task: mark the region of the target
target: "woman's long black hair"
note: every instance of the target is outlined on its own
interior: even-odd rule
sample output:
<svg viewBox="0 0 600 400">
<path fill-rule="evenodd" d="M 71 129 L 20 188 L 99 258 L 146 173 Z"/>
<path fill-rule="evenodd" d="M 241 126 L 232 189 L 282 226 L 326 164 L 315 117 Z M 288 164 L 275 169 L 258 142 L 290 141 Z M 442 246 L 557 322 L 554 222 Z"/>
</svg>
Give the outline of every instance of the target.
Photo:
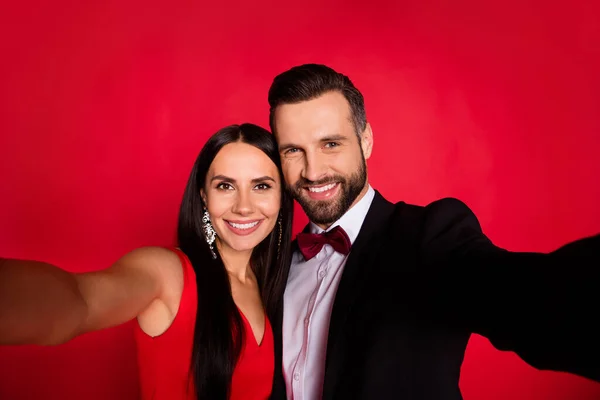
<svg viewBox="0 0 600 400">
<path fill-rule="evenodd" d="M 264 152 L 276 165 L 280 173 L 282 200 L 280 214 L 281 224 L 277 223 L 274 229 L 253 251 L 251 258 L 251 266 L 256 276 L 261 293 L 262 301 L 268 316 L 272 319 L 283 295 L 290 263 L 293 208 L 293 200 L 285 189 L 278 149 L 274 137 L 267 130 L 252 124 L 247 123 L 239 125 L 231 125 L 220 130 L 207 141 L 197 158 L 190 175 L 181 205 L 178 224 L 178 245 L 190 260 L 195 271 L 198 291 L 198 308 L 194 334 L 191 370 L 198 400 L 228 400 L 233 371 L 243 345 L 243 325 L 242 318 L 233 300 L 228 275 L 220 256 L 213 260 L 202 230 L 203 203 L 200 193 L 204 188 L 208 170 L 218 152 L 228 143 L 241 142 L 254 146 Z"/>
</svg>

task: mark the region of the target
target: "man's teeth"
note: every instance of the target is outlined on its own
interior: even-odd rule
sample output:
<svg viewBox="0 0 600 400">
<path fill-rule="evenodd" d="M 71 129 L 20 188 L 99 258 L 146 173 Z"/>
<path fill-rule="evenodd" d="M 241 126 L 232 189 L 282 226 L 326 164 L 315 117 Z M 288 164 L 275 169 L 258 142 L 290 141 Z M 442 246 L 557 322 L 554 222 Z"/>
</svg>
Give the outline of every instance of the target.
<svg viewBox="0 0 600 400">
<path fill-rule="evenodd" d="M 309 191 L 319 193 L 319 192 L 323 192 L 332 189 L 334 186 L 335 188 L 336 183 L 332 183 L 321 187 L 308 187 Z"/>
<path fill-rule="evenodd" d="M 239 229 L 249 229 L 255 226 L 259 223 L 259 221 L 255 221 L 255 222 L 243 224 L 236 223 L 230 222 L 228 223 L 233 227 Z"/>
</svg>

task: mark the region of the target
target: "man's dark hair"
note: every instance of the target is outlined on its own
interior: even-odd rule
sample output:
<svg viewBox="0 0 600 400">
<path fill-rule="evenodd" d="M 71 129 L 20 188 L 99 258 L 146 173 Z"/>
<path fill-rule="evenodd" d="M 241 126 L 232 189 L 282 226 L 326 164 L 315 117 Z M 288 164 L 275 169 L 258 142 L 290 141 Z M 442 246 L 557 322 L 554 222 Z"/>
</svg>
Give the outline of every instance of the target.
<svg viewBox="0 0 600 400">
<path fill-rule="evenodd" d="M 270 107 L 270 116 L 269 120 L 271 131 L 276 134 L 274 123 L 274 114 L 277 107 L 286 104 L 294 104 L 314 99 L 328 92 L 340 92 L 350 104 L 351 117 L 356 133 L 360 136 L 366 127 L 367 122 L 363 96 L 348 77 L 324 65 L 316 64 L 306 64 L 296 66 L 276 76 L 273 81 L 268 94 L 268 100 Z"/>
</svg>

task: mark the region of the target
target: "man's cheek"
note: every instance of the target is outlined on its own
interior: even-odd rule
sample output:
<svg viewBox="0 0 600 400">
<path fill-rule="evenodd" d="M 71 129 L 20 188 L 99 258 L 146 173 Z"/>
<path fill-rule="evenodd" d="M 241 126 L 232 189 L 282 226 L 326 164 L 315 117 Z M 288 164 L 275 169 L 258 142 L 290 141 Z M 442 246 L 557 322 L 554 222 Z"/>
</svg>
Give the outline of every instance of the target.
<svg viewBox="0 0 600 400">
<path fill-rule="evenodd" d="M 286 168 L 284 165 L 283 169 L 283 173 L 286 185 L 291 186 L 292 186 L 297 182 L 298 178 L 296 173 L 290 168 Z"/>
</svg>

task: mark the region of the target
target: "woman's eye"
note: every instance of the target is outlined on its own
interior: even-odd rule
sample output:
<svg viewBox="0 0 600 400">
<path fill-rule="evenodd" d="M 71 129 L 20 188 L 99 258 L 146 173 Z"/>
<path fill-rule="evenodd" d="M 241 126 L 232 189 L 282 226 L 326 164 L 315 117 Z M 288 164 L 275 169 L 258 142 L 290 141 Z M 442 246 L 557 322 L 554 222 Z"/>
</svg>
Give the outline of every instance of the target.
<svg viewBox="0 0 600 400">
<path fill-rule="evenodd" d="M 256 186 L 257 189 L 262 190 L 266 190 L 271 188 L 271 186 L 265 183 L 261 183 Z"/>
<path fill-rule="evenodd" d="M 228 183 L 222 182 L 217 185 L 217 189 L 226 190 L 231 190 L 232 188 L 232 186 Z"/>
</svg>

